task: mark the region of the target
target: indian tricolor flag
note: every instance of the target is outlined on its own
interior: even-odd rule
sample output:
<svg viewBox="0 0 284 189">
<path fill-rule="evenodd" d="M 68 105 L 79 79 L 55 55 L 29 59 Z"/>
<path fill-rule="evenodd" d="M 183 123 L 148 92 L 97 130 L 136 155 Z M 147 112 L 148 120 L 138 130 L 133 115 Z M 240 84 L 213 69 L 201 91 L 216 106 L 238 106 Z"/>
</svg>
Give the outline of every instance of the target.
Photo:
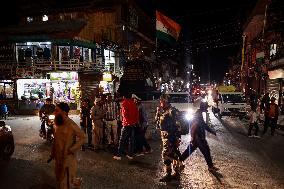
<svg viewBox="0 0 284 189">
<path fill-rule="evenodd" d="M 156 34 L 158 39 L 164 40 L 170 43 L 176 42 L 178 39 L 181 28 L 179 24 L 174 21 L 166 16 L 162 14 L 158 11 L 156 11 L 156 30 L 157 30 Z"/>
</svg>

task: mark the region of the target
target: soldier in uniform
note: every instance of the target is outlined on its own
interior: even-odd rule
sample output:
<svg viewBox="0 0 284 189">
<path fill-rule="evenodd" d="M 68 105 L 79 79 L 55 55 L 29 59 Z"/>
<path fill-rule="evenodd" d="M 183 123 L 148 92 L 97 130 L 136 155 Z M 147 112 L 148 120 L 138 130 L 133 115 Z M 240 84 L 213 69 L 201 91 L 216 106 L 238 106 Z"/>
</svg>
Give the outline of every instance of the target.
<svg viewBox="0 0 284 189">
<path fill-rule="evenodd" d="M 161 131 L 161 135 L 163 146 L 162 154 L 165 168 L 166 172 L 166 175 L 160 179 L 160 182 L 167 182 L 173 179 L 179 179 L 180 177 L 180 173 L 184 166 L 180 160 L 179 159 L 180 155 L 181 155 L 178 148 L 179 146 L 181 135 L 181 129 L 179 120 L 179 111 L 171 106 L 168 102 L 167 98 L 163 95 L 160 100 L 160 106 L 156 115 L 160 115 L 155 117 L 158 118 L 159 127 Z M 172 176 L 172 169 L 174 170 L 174 174 Z"/>
</svg>

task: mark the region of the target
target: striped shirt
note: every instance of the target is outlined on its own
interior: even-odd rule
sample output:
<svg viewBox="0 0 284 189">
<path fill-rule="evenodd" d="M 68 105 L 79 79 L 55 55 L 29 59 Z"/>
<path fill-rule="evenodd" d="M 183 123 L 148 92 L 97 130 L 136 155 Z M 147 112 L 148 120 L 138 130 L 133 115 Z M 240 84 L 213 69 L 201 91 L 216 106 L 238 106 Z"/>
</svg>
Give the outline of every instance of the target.
<svg viewBox="0 0 284 189">
<path fill-rule="evenodd" d="M 113 102 L 106 102 L 103 106 L 103 108 L 106 114 L 105 113 L 105 118 L 107 121 L 110 120 L 116 120 L 118 118 L 119 114 L 119 108 L 116 102 L 112 101 Z"/>
</svg>

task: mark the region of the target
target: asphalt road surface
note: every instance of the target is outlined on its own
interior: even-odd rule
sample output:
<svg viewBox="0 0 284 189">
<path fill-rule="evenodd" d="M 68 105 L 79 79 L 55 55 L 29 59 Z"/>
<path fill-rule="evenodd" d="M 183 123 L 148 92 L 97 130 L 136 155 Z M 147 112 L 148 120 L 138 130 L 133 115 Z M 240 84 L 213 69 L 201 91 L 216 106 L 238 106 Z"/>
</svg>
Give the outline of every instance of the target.
<svg viewBox="0 0 284 189">
<path fill-rule="evenodd" d="M 199 188 L 222 188 L 226 189 L 231 188 L 263 188 L 267 189 L 276 188 L 284 188 L 284 136 L 278 131 L 274 137 L 267 135 L 259 139 L 255 138 L 249 138 L 246 136 L 248 123 L 234 118 L 222 118 L 221 122 L 211 114 L 211 122 L 213 126 L 217 131 L 217 137 L 208 134 L 208 141 L 211 151 L 214 163 L 220 169 L 217 173 L 211 174 L 207 169 L 206 163 L 199 150 L 198 150 L 189 158 L 185 161 L 186 167 L 182 174 L 180 181 L 174 181 L 167 183 L 159 183 L 159 178 L 164 174 L 162 165 L 161 152 L 161 143 L 159 139 L 149 141 L 154 150 L 153 154 L 137 157 L 132 162 L 125 158 L 121 161 L 116 161 L 112 159 L 112 153 L 108 151 L 101 151 L 97 153 L 89 150 L 84 152 L 80 151 L 78 155 L 79 163 L 78 175 L 83 178 L 83 184 L 81 188 L 85 189 L 104 188 L 119 188 L 124 189 L 141 188 Z M 37 116 L 23 116 L 21 117 L 11 117 L 6 121 L 12 128 L 14 135 L 16 146 L 15 151 L 10 161 L 0 161 L 0 189 L 55 189 L 54 163 L 46 164 L 51 146 L 45 141 L 38 136 L 40 122 Z M 183 136 L 183 140 L 180 148 L 182 152 L 190 142 L 190 136 Z M 78 124 L 78 117 L 73 116 L 73 118 Z"/>
</svg>

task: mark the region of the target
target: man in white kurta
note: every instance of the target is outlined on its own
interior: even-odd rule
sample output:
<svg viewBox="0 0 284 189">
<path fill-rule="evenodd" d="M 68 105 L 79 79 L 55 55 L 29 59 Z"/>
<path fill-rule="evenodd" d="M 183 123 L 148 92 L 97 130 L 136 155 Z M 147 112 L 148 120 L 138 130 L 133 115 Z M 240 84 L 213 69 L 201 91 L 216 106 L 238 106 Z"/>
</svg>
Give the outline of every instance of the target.
<svg viewBox="0 0 284 189">
<path fill-rule="evenodd" d="M 55 161 L 55 170 L 56 178 L 58 185 L 58 189 L 67 189 L 72 188 L 75 181 L 77 169 L 77 162 L 76 153 L 80 148 L 86 139 L 85 135 L 76 123 L 68 117 L 68 113 L 70 109 L 67 103 L 59 103 L 56 107 L 54 112 L 55 116 L 55 132 L 54 136 L 55 138 L 52 150 L 51 156 Z"/>
</svg>

